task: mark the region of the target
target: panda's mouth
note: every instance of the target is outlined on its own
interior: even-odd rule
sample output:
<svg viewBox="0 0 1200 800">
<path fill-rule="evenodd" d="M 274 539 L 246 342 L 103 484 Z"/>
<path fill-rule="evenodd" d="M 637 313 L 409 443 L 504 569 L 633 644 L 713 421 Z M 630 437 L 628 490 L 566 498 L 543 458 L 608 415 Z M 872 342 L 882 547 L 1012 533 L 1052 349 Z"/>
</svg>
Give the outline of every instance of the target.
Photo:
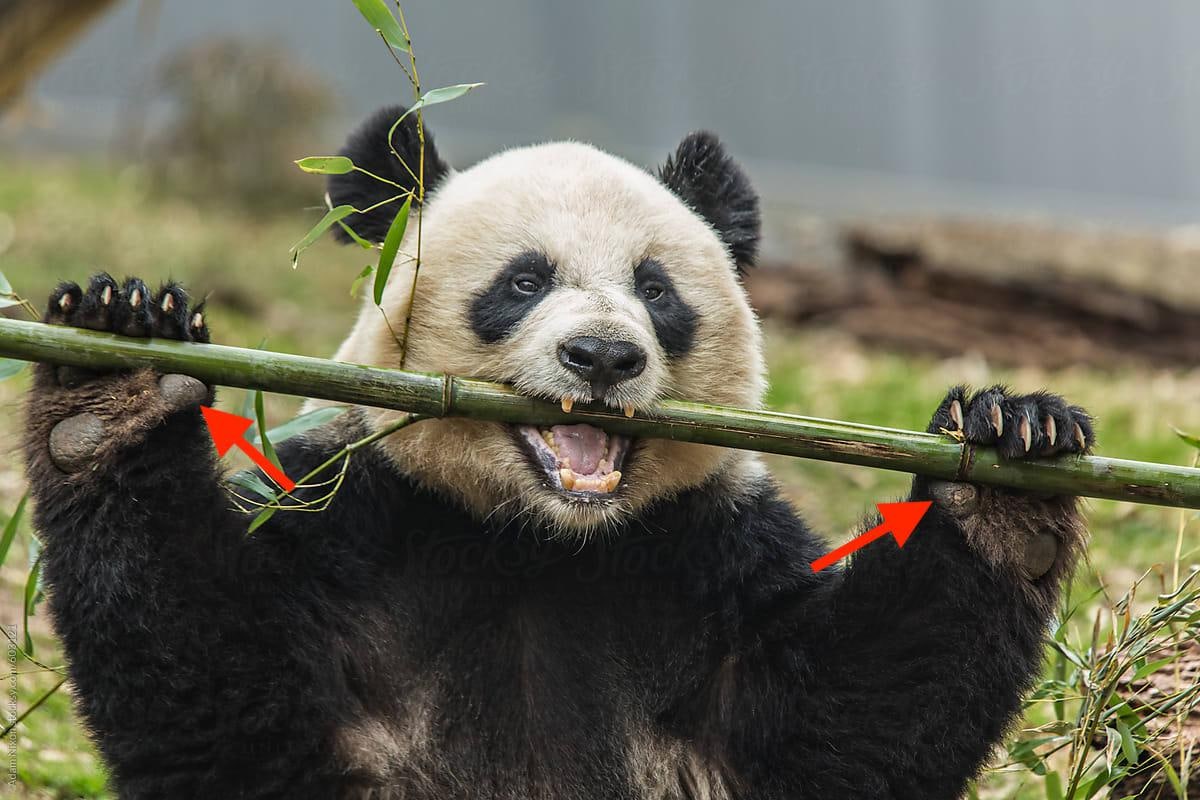
<svg viewBox="0 0 1200 800">
<path fill-rule="evenodd" d="M 514 425 L 517 437 L 535 467 L 542 471 L 553 489 L 578 499 L 595 499 L 612 494 L 617 490 L 622 478 L 622 471 L 631 441 L 628 437 L 609 433 L 588 424 L 542 426 Z"/>
</svg>

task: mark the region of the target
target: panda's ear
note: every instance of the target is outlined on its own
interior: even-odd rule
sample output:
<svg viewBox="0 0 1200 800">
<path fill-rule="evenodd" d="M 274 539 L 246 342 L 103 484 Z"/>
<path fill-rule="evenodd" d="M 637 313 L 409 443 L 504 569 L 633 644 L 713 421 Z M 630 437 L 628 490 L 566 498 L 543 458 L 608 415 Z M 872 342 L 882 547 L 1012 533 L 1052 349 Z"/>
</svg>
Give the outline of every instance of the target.
<svg viewBox="0 0 1200 800">
<path fill-rule="evenodd" d="M 760 238 L 761 225 L 758 198 L 747 176 L 726 152 L 718 138 L 710 132 L 702 131 L 689 134 L 659 170 L 659 180 L 686 204 L 711 224 L 729 249 L 740 271 L 753 266 Z"/>
<path fill-rule="evenodd" d="M 402 105 L 380 108 L 358 127 L 348 138 L 339 154 L 350 158 L 357 167 L 391 181 L 386 183 L 357 170 L 341 175 L 330 175 L 327 186 L 330 203 L 334 207 L 345 204 L 361 209 L 377 205 L 390 197 L 403 194 L 415 188 L 414 175 L 420 175 L 420 147 L 415 114 L 408 115 L 394 130 L 389 148 L 388 133 L 406 110 Z M 361 237 L 372 242 L 382 242 L 404 199 L 382 205 L 367 214 L 352 214 L 345 219 L 346 224 Z M 427 196 L 451 170 L 439 156 L 427 126 L 424 131 L 424 185 Z M 352 240 L 338 225 L 333 231 L 339 240 L 349 244 Z"/>
</svg>

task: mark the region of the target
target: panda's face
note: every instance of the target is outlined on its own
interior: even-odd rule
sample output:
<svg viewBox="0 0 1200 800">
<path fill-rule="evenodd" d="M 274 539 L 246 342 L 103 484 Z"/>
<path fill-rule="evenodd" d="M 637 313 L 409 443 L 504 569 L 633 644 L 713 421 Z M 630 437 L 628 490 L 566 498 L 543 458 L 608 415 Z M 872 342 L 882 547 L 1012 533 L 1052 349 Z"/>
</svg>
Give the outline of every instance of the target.
<svg viewBox="0 0 1200 800">
<path fill-rule="evenodd" d="M 630 413 L 669 398 L 756 407 L 764 384 L 759 332 L 728 249 L 712 226 L 658 180 L 630 164 L 581 144 L 551 144 L 505 152 L 461 173 L 448 175 L 427 204 L 421 224 L 421 262 L 404 367 L 510 383 L 521 393 L 570 406 L 586 400 Z M 655 439 L 632 439 L 583 424 L 542 427 L 450 419 L 425 421 L 384 441 L 400 468 L 485 515 L 532 516 L 555 531 L 600 531 L 654 501 L 722 474 L 744 475 L 748 456 L 734 451 Z M 400 353 L 392 331 L 408 313 L 412 263 L 395 267 L 379 310 L 369 300 L 355 330 L 339 352 L 341 358 L 397 367 Z M 416 228 L 412 224 L 401 255 L 416 256 Z M 394 418 L 394 412 L 372 412 L 378 425 Z"/>
</svg>

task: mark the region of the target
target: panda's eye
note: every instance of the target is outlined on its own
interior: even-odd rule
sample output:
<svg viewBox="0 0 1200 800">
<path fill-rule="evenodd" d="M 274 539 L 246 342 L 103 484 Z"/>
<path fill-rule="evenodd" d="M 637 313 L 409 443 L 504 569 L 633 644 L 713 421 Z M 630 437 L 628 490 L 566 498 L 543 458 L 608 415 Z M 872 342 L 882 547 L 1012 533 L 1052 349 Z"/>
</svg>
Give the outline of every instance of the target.
<svg viewBox="0 0 1200 800">
<path fill-rule="evenodd" d="M 654 302 L 660 299 L 665 293 L 665 286 L 656 282 L 650 282 L 643 285 L 640 290 L 644 299 L 650 302 Z"/>
<path fill-rule="evenodd" d="M 519 293 L 527 295 L 537 294 L 542 288 L 542 283 L 536 276 L 529 274 L 521 274 L 514 277 L 512 281 L 512 285 Z"/>
</svg>

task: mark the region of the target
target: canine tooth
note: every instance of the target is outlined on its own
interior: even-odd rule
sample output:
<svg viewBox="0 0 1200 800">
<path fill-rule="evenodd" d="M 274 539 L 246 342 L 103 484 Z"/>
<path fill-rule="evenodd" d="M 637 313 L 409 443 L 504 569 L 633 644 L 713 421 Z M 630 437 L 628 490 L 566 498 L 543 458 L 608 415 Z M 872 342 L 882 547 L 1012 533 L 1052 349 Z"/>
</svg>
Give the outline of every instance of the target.
<svg viewBox="0 0 1200 800">
<path fill-rule="evenodd" d="M 563 396 L 561 400 L 561 408 L 564 413 L 571 413 L 575 399 L 569 396 Z"/>
<path fill-rule="evenodd" d="M 106 285 L 102 291 L 100 299 L 103 305 L 108 306 L 111 302 L 113 291 L 111 286 Z"/>
<path fill-rule="evenodd" d="M 1018 433 L 1023 443 L 1025 452 L 1030 452 L 1032 441 L 1032 433 L 1030 424 L 1028 418 L 1023 416 L 1019 424 Z"/>
<path fill-rule="evenodd" d="M 173 297 L 169 292 L 164 295 L 161 304 L 161 309 L 165 312 L 170 312 L 173 310 L 175 302 Z"/>
<path fill-rule="evenodd" d="M 964 426 L 963 416 L 961 403 L 956 398 L 951 405 L 949 411 L 951 419 L 955 425 L 957 430 L 962 430 Z"/>
<path fill-rule="evenodd" d="M 624 414 L 627 418 L 632 418 L 635 413 L 634 405 L 630 404 L 624 406 L 623 410 Z"/>
<path fill-rule="evenodd" d="M 1056 444 L 1057 438 L 1056 422 L 1053 416 L 1048 415 L 1044 421 L 1044 430 L 1050 445 L 1053 446 Z"/>
<path fill-rule="evenodd" d="M 577 480 L 575 473 L 568 467 L 559 470 L 559 477 L 564 489 L 568 491 L 574 490 Z"/>
<path fill-rule="evenodd" d="M 615 490 L 619 484 L 622 476 L 621 471 L 613 471 L 604 477 L 604 491 L 611 492 Z"/>
</svg>

